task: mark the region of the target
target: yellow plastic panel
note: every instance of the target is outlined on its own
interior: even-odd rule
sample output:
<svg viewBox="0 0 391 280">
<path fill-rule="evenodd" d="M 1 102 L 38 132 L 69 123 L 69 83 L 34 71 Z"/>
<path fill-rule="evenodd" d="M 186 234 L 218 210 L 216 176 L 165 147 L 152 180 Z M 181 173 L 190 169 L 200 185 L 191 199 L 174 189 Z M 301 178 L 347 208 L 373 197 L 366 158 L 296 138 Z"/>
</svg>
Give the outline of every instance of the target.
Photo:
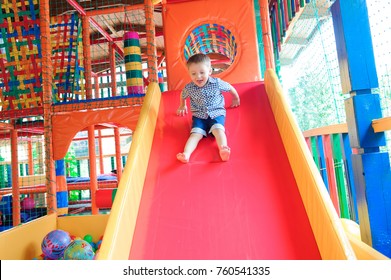
<svg viewBox="0 0 391 280">
<path fill-rule="evenodd" d="M 51 214 L 37 219 L 33 221 L 0 233 L 0 260 L 30 260 L 42 254 L 41 243 L 46 234 L 56 229 L 56 214 Z"/>
<path fill-rule="evenodd" d="M 57 221 L 57 228 L 66 231 L 71 235 L 82 238 L 89 233 L 93 238 L 93 242 L 97 242 L 101 236 L 103 236 L 107 223 L 109 217 L 108 213 L 104 215 L 91 215 L 69 216 L 59 217 Z"/>
<path fill-rule="evenodd" d="M 270 104 L 272 108 L 278 128 L 282 138 L 286 152 L 288 157 L 310 222 L 322 259 L 329 260 L 352 259 L 357 259 L 345 233 L 341 222 L 334 208 L 323 181 L 309 151 L 304 138 L 295 120 L 287 102 L 284 97 L 282 89 L 274 70 L 268 69 L 265 74 L 265 85 Z"/>
</svg>

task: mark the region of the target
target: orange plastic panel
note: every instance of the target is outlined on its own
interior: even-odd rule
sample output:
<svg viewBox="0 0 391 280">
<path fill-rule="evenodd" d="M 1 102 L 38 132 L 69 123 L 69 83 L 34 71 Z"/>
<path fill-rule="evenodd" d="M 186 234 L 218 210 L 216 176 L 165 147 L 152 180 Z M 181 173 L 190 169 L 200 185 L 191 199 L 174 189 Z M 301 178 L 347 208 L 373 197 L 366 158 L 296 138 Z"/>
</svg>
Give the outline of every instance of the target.
<svg viewBox="0 0 391 280">
<path fill-rule="evenodd" d="M 222 25 L 230 30 L 235 36 L 238 49 L 234 63 L 225 71 L 217 76 L 231 83 L 238 83 L 245 82 L 260 81 L 261 79 L 256 32 L 255 18 L 253 6 L 253 1 L 249 0 L 239 1 L 229 1 L 228 5 L 226 0 L 210 0 L 208 1 L 195 1 L 167 4 L 164 10 L 164 19 L 168 88 L 171 90 L 177 90 L 183 88 L 185 84 L 190 81 L 187 71 L 183 51 L 183 47 L 187 37 L 194 28 L 205 23 L 216 23 Z"/>
<path fill-rule="evenodd" d="M 91 125 L 103 123 L 110 123 L 115 125 L 128 127 L 129 129 L 134 130 L 135 129 L 140 112 L 141 106 L 135 106 L 131 107 L 126 107 L 102 110 L 91 111 L 69 112 L 54 115 L 52 119 L 53 129 L 53 159 L 58 160 L 63 158 L 68 150 L 71 142 L 77 132 Z"/>
</svg>

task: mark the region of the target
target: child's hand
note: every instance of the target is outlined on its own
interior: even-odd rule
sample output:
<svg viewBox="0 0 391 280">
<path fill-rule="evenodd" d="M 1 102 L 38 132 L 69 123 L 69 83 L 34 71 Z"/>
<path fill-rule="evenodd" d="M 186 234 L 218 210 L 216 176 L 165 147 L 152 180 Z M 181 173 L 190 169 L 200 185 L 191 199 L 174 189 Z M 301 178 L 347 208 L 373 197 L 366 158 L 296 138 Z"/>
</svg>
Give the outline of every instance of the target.
<svg viewBox="0 0 391 280">
<path fill-rule="evenodd" d="M 238 107 L 240 104 L 240 99 L 238 98 L 233 98 L 232 101 L 232 103 L 230 107 L 233 108 Z"/>
<path fill-rule="evenodd" d="M 178 116 L 183 116 L 187 114 L 188 112 L 187 107 L 185 104 L 184 106 L 180 106 L 177 110 L 177 112 L 176 112 Z"/>
</svg>

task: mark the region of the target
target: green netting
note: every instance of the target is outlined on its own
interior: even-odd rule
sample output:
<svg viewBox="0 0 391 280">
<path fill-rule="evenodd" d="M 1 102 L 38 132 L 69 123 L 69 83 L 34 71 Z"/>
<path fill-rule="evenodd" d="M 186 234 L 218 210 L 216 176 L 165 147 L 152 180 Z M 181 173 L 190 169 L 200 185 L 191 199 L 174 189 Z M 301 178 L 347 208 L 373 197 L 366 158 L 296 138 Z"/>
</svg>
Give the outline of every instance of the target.
<svg viewBox="0 0 391 280">
<path fill-rule="evenodd" d="M 280 75 L 282 84 L 289 98 L 292 109 L 300 127 L 303 131 L 328 125 L 346 122 L 344 99 L 349 97 L 349 93 L 342 92 L 335 40 L 331 13 L 329 7 L 334 1 L 317 0 L 307 4 L 301 11 L 300 16 L 292 26 L 289 34 L 283 44 L 280 54 L 280 62 L 281 66 Z M 390 16 L 391 7 L 388 1 L 375 0 L 367 2 L 377 73 L 380 87 L 372 91 L 380 95 L 383 116 L 391 116 L 391 110 L 391 24 Z M 386 132 L 388 146 L 391 132 Z"/>
<path fill-rule="evenodd" d="M 378 93 L 380 97 L 383 117 L 391 116 L 391 38 L 391 6 L 389 1 L 379 0 L 370 0 L 372 1 L 367 1 L 368 11 L 370 22 L 372 41 L 374 50 L 376 67 L 379 84 L 379 88 L 373 91 Z M 385 131 L 387 142 L 387 150 L 391 151 L 391 131 Z"/>
<path fill-rule="evenodd" d="M 380 95 L 381 99 L 383 116 L 391 116 L 391 16 L 391 6 L 389 1 L 379 0 L 372 0 L 367 2 L 370 23 L 372 39 L 375 57 L 376 67 L 379 83 L 379 87 L 376 92 Z"/>
<path fill-rule="evenodd" d="M 337 57 L 332 19 L 328 7 L 330 3 L 325 1 L 317 1 L 325 3 L 324 4 L 313 1 L 303 8 L 300 17 L 293 26 L 289 35 L 283 45 L 280 55 L 280 59 L 281 69 L 280 74 L 283 87 L 287 93 L 295 116 L 301 129 L 306 130 L 325 126 L 345 122 L 345 115 L 344 102 L 345 94 L 341 92 L 341 87 L 339 69 Z"/>
</svg>

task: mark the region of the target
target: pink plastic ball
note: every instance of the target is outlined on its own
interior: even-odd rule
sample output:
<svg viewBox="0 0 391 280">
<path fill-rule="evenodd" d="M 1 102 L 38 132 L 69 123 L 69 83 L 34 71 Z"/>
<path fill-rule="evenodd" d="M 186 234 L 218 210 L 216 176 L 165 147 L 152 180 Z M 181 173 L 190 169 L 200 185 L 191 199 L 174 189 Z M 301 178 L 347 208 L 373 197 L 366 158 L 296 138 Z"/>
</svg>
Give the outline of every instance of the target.
<svg viewBox="0 0 391 280">
<path fill-rule="evenodd" d="M 35 203 L 34 199 L 30 197 L 28 197 L 24 198 L 21 202 L 21 209 L 24 210 L 30 210 L 34 208 L 35 208 Z"/>
</svg>

